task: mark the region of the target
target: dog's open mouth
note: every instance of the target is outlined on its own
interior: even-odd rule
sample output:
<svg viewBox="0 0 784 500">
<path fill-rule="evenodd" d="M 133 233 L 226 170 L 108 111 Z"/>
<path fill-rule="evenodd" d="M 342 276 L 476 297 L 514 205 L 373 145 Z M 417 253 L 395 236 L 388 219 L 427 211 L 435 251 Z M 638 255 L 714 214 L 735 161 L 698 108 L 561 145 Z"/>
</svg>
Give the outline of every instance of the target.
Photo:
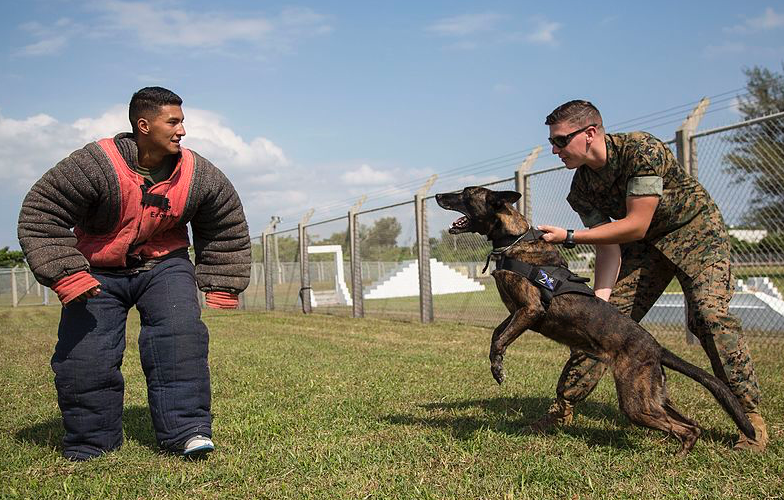
<svg viewBox="0 0 784 500">
<path fill-rule="evenodd" d="M 455 233 L 463 232 L 468 226 L 470 221 L 468 217 L 464 216 L 454 221 L 449 229 L 449 232 L 454 234 Z"/>
</svg>

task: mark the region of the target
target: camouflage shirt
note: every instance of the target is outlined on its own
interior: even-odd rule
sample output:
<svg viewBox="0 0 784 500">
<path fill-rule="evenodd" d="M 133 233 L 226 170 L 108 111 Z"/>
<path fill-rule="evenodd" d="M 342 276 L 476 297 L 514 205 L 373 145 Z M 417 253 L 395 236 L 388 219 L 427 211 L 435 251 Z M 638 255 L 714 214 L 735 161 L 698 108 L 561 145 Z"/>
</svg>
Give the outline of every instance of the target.
<svg viewBox="0 0 784 500">
<path fill-rule="evenodd" d="M 606 134 L 607 160 L 606 165 L 596 171 L 585 165 L 576 169 L 567 200 L 587 227 L 624 218 L 626 214 L 626 200 L 627 196 L 652 195 L 659 196 L 660 200 L 643 241 L 651 243 L 682 269 L 696 265 L 700 267 L 728 257 L 728 238 L 722 217 L 716 205 L 702 185 L 678 164 L 670 149 L 654 136 L 644 132 L 634 132 L 625 134 Z"/>
</svg>

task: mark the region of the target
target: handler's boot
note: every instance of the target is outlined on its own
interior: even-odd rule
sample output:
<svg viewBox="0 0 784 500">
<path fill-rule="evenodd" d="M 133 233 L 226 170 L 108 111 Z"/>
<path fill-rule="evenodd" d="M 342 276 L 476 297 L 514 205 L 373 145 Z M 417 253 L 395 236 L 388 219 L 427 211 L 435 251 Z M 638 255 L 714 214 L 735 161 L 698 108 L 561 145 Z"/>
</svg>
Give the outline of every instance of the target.
<svg viewBox="0 0 784 500">
<path fill-rule="evenodd" d="M 757 452 L 763 452 L 766 448 L 768 441 L 768 435 L 765 422 L 762 417 L 758 412 L 747 412 L 746 414 L 753 426 L 756 434 L 755 439 L 750 439 L 741 433 L 739 438 L 732 450 L 745 450 Z"/>
<path fill-rule="evenodd" d="M 571 424 L 573 417 L 573 406 L 570 402 L 560 398 L 556 398 L 546 413 L 536 421 L 525 427 L 525 431 L 529 433 L 535 433 L 542 434 L 553 428 Z"/>
</svg>

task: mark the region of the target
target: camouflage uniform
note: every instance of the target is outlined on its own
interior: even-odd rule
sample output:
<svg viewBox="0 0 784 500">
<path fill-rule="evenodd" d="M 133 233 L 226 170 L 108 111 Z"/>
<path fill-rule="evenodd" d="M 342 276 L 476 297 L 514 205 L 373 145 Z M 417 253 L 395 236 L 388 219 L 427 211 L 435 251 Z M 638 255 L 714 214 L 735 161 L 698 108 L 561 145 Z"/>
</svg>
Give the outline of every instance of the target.
<svg viewBox="0 0 784 500">
<path fill-rule="evenodd" d="M 626 217 L 626 197 L 636 195 L 658 195 L 660 199 L 645 237 L 641 240 L 621 245 L 622 262 L 618 280 L 613 289 L 610 302 L 639 323 L 674 277 L 678 279 L 685 295 L 689 330 L 698 338 L 710 361 L 714 374 L 729 386 L 747 412 L 754 412 L 759 402 L 759 386 L 739 320 L 729 313 L 729 302 L 734 292 L 730 270 L 730 249 L 729 240 L 720 211 L 703 187 L 680 167 L 667 146 L 644 131 L 625 134 L 606 134 L 607 164 L 597 171 L 583 165 L 575 173 L 567 200 L 587 227 Z M 586 398 L 608 367 L 583 352 L 573 350 L 558 382 L 557 396 L 573 404 Z"/>
</svg>

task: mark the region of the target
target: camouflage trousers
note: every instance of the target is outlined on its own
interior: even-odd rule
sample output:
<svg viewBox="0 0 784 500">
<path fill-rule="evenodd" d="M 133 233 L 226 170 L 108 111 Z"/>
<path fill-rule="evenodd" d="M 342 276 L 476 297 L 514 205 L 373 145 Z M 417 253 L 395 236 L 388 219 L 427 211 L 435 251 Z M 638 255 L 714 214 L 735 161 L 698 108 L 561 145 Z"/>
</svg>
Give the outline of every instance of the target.
<svg viewBox="0 0 784 500">
<path fill-rule="evenodd" d="M 675 276 L 680 283 L 687 302 L 687 321 L 689 330 L 698 338 L 711 363 L 712 370 L 717 377 L 727 384 L 747 412 L 754 411 L 759 403 L 760 393 L 757 378 L 739 320 L 729 313 L 729 303 L 734 289 L 728 259 L 695 269 L 682 269 L 676 266 L 656 248 L 641 242 L 622 245 L 622 262 L 618 280 L 613 289 L 610 302 L 622 312 L 639 323 Z M 574 403 L 584 400 L 593 390 L 607 369 L 606 365 L 582 351 L 572 350 L 571 355 L 564 368 L 558 382 L 557 393 L 559 397 Z"/>
</svg>

